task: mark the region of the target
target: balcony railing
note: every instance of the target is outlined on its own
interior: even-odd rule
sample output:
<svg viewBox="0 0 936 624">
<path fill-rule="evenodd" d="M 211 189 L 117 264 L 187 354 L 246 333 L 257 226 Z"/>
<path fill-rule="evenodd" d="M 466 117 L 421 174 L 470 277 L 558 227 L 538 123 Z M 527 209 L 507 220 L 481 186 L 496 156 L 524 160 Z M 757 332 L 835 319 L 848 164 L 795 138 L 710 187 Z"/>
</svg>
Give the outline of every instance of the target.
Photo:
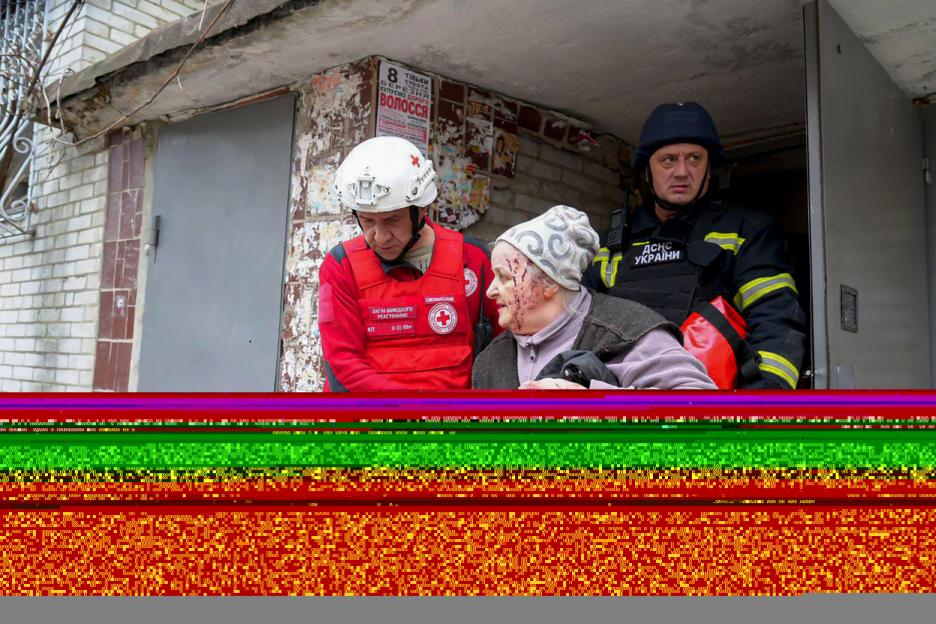
<svg viewBox="0 0 936 624">
<path fill-rule="evenodd" d="M 30 179 L 36 147 L 33 135 L 32 113 L 42 50 L 46 0 L 0 0 L 0 123 L 0 238 L 32 234 L 31 218 L 33 213 L 33 186 Z"/>
</svg>

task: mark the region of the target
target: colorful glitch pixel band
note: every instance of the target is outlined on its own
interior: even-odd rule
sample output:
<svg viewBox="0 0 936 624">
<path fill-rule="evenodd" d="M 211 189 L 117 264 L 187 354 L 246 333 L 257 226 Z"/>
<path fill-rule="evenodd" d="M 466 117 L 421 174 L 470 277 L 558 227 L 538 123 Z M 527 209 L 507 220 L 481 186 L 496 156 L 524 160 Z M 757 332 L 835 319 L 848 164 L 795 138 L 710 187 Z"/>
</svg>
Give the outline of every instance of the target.
<svg viewBox="0 0 936 624">
<path fill-rule="evenodd" d="M 890 392 L 707 393 L 703 392 L 481 392 L 396 395 L 19 395 L 0 398 L 0 594 L 309 595 L 795 595 L 818 592 L 934 592 L 936 582 L 936 393 Z"/>
</svg>

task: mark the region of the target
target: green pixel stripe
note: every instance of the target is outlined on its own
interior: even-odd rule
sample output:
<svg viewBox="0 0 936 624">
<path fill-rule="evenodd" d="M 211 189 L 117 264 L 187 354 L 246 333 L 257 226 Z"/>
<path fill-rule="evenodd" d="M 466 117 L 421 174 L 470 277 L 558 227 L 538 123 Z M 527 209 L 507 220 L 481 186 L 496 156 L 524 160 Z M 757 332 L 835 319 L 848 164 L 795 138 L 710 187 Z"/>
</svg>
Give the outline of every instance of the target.
<svg viewBox="0 0 936 624">
<path fill-rule="evenodd" d="M 125 433 L 7 434 L 0 436 L 0 470 L 189 469 L 203 467 L 259 467 L 263 466 L 449 468 L 717 468 L 928 468 L 936 466 L 936 430 L 734 430 L 690 431 L 658 430 L 612 432 L 545 432 L 353 433 L 297 434 L 217 432 L 201 433 Z"/>
</svg>

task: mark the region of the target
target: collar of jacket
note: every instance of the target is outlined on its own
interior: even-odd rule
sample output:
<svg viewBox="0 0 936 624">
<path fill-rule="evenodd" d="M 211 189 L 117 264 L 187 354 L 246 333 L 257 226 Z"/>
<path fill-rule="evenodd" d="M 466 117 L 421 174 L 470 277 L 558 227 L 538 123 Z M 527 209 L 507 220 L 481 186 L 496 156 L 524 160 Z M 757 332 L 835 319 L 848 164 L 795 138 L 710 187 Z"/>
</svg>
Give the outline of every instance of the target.
<svg viewBox="0 0 936 624">
<path fill-rule="evenodd" d="M 581 321 L 589 310 L 591 302 L 591 296 L 587 289 L 582 287 L 574 297 L 567 303 L 568 307 L 555 319 L 545 327 L 534 334 L 525 336 L 521 335 L 514 336 L 519 348 L 528 349 L 532 346 L 537 346 L 553 338 L 558 334 L 567 332 L 574 328 L 573 338 L 577 335 L 582 323 L 580 322 L 570 329 L 567 325 L 574 318 Z"/>
<path fill-rule="evenodd" d="M 654 204 L 650 200 L 637 209 L 631 219 L 630 230 L 633 237 L 639 238 L 644 235 L 650 235 L 665 225 L 655 213 Z M 722 211 L 724 207 L 720 200 L 706 199 L 689 211 L 678 213 L 666 222 L 678 230 L 685 230 L 688 234 L 698 218 L 703 212 L 710 210 Z"/>
</svg>

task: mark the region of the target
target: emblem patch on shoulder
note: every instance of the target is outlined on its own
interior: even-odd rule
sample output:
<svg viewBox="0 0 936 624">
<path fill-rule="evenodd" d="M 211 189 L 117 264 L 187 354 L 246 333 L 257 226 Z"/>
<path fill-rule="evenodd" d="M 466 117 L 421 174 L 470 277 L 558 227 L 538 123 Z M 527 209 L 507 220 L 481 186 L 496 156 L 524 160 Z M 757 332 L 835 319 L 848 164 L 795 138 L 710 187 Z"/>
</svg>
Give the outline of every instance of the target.
<svg viewBox="0 0 936 624">
<path fill-rule="evenodd" d="M 465 292 L 466 296 L 470 296 L 475 293 L 478 287 L 479 283 L 478 277 L 472 269 L 466 267 L 464 268 L 465 288 Z"/>
<path fill-rule="evenodd" d="M 428 319 L 431 328 L 435 333 L 443 335 L 450 333 L 456 328 L 457 322 L 457 313 L 454 307 L 448 303 L 437 303 L 429 310 Z"/>
</svg>

